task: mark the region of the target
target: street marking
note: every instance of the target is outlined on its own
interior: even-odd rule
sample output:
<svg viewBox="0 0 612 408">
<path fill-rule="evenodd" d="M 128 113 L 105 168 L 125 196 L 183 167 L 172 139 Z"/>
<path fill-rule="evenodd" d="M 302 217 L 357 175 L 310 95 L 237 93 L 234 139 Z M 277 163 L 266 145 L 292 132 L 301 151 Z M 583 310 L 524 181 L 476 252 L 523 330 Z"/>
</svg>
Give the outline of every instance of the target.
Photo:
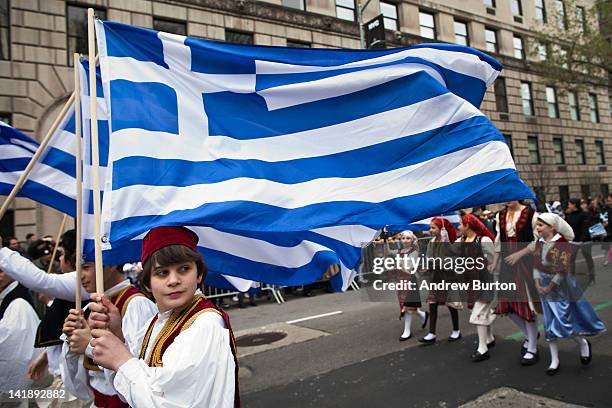
<svg viewBox="0 0 612 408">
<path fill-rule="evenodd" d="M 333 312 L 327 313 L 302 318 L 284 322 L 287 324 L 292 324 L 305 321 L 319 318 L 324 317 L 335 315 L 343 313 L 342 311 L 337 311 Z"/>
<path fill-rule="evenodd" d="M 514 333 L 505 337 L 506 340 L 518 340 L 524 338 L 525 334 L 521 331 L 518 331 Z M 594 310 L 597 311 L 612 306 L 612 301 L 607 302 L 598 304 L 594 306 Z M 543 325 L 541 323 L 538 327 L 538 331 L 543 329 Z"/>
</svg>

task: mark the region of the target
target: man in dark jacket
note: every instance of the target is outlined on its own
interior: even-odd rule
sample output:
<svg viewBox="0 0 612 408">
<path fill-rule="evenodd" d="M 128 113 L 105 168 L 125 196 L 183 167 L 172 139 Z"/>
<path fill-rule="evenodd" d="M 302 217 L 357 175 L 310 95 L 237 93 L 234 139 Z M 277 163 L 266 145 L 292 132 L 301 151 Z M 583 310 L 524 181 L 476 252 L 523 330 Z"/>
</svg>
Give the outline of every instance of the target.
<svg viewBox="0 0 612 408">
<path fill-rule="evenodd" d="M 587 264 L 589 279 L 589 284 L 594 283 L 595 279 L 594 264 L 591 248 L 591 239 L 588 230 L 591 224 L 591 216 L 580 208 L 580 199 L 573 198 L 569 200 L 566 212 L 566 220 L 573 230 L 575 237 L 572 243 L 571 269 L 575 273 L 575 266 L 578 253 L 580 251 L 584 257 Z"/>
<path fill-rule="evenodd" d="M 612 244 L 612 194 L 609 194 L 606 200 L 606 205 L 602 209 L 599 216 L 600 220 L 606 229 L 607 235 L 603 240 L 602 245 L 602 249 L 604 249 L 604 266 L 607 266 L 609 263 L 608 253 Z"/>
</svg>

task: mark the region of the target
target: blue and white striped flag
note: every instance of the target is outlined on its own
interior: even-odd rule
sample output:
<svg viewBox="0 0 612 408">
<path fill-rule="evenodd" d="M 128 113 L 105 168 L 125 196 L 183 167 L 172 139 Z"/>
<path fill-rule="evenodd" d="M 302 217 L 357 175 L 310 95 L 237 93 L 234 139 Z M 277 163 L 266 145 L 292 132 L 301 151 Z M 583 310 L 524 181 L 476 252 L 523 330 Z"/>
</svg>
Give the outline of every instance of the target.
<svg viewBox="0 0 612 408">
<path fill-rule="evenodd" d="M 387 226 L 387 231 L 394 231 L 394 232 L 407 230 L 416 231 L 426 231 L 430 229 L 431 220 L 435 217 L 428 217 L 428 218 L 414 222 L 409 224 L 395 225 L 391 226 Z M 440 216 L 439 217 L 445 218 L 453 224 L 457 228 L 460 222 L 460 216 L 458 212 L 454 211 Z"/>
<path fill-rule="evenodd" d="M 340 265 L 340 272 L 332 278 L 332 284 L 338 290 L 346 290 L 353 276 L 353 270 L 360 260 L 360 247 L 352 243 L 360 241 L 367 244 L 377 232 L 368 228 L 348 227 L 322 229 L 314 232 L 286 233 L 259 233 L 235 231 L 223 231 L 212 228 L 195 226 L 190 228 L 200 236 L 198 247 L 210 269 L 206 284 L 215 287 L 245 291 L 251 287 L 252 281 L 282 285 L 299 285 L 314 282 L 332 265 Z M 92 164 L 89 97 L 89 66 L 87 61 L 83 61 L 80 66 L 83 136 L 83 218 L 84 256 L 86 260 L 94 260 Z M 102 189 L 107 188 L 109 138 L 108 115 L 98 71 L 98 82 L 97 86 L 98 106 L 97 110 L 99 142 L 100 182 Z M 105 264 L 116 264 L 140 260 L 143 233 L 133 239 L 113 245 L 106 245 L 103 254 Z M 107 197 L 102 190 L 102 201 Z"/>
<path fill-rule="evenodd" d="M 75 149 L 75 136 L 74 132 L 75 120 L 73 106 L 68 112 L 51 138 L 45 150 L 33 168 L 17 196 L 28 198 L 74 217 L 76 212 L 76 170 L 74 153 Z M 39 147 L 39 143 L 10 126 L 0 121 L 0 195 L 8 195 L 16 183 Z"/>
<path fill-rule="evenodd" d="M 277 48 L 218 43 L 97 20 L 96 25 L 104 89 L 111 118 L 110 187 L 104 199 L 103 229 L 111 244 L 133 237 L 157 225 L 196 225 L 229 230 L 288 232 L 343 225 L 367 225 L 373 228 L 409 223 L 460 208 L 534 196 L 519 177 L 509 150 L 501 134 L 477 107 L 502 67 L 497 61 L 479 51 L 455 45 L 423 45 L 410 48 L 368 51 Z"/>
</svg>

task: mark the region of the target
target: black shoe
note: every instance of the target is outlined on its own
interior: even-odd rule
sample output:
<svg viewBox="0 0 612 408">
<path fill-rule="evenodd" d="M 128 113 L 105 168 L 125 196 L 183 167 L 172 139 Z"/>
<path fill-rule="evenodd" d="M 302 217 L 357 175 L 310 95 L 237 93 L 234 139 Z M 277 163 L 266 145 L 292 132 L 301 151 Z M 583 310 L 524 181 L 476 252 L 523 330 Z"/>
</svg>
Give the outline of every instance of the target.
<svg viewBox="0 0 612 408">
<path fill-rule="evenodd" d="M 435 337 L 431 339 L 427 339 L 423 338 L 419 339 L 419 342 L 424 344 L 425 345 L 430 345 L 435 343 L 437 339 L 436 337 Z"/>
<path fill-rule="evenodd" d="M 411 333 L 408 337 L 404 337 L 400 336 L 399 339 L 400 342 L 406 341 L 412 338 L 412 334 Z"/>
<path fill-rule="evenodd" d="M 471 355 L 472 362 L 479 362 L 484 361 L 490 358 L 490 355 L 488 351 L 485 351 L 487 352 L 481 354 L 481 353 L 477 351 Z"/>
<path fill-rule="evenodd" d="M 450 342 L 454 342 L 460 340 L 462 338 L 462 334 L 460 333 L 459 332 L 459 336 L 454 338 L 454 337 L 449 336 L 448 341 Z"/>
<path fill-rule="evenodd" d="M 487 344 L 487 348 L 490 348 L 488 349 L 495 347 L 496 343 L 496 342 L 495 338 L 492 342 L 488 343 Z"/>
<path fill-rule="evenodd" d="M 554 369 L 549 367 L 546 371 L 546 375 L 550 376 L 554 376 L 556 374 L 560 371 L 560 364 L 555 368 Z"/>
<path fill-rule="evenodd" d="M 526 366 L 530 366 L 536 364 L 539 360 L 539 356 L 537 352 L 533 353 L 531 353 L 534 357 L 530 359 L 526 359 L 523 355 L 523 357 L 521 360 L 521 365 Z"/>
<path fill-rule="evenodd" d="M 585 357 L 581 356 L 580 358 L 582 365 L 588 365 L 591 361 L 592 357 L 591 344 L 588 339 L 584 339 L 587 341 L 588 347 L 589 355 Z"/>
<path fill-rule="evenodd" d="M 521 350 L 521 355 L 524 355 L 527 351 L 527 347 L 525 347 L 525 342 L 528 342 L 528 339 L 524 339 Z M 538 332 L 537 339 L 538 341 L 540 338 L 540 332 Z"/>
<path fill-rule="evenodd" d="M 425 312 L 425 318 L 422 324 L 422 328 L 423 330 L 426 326 L 428 322 L 429 316 L 429 312 Z"/>
<path fill-rule="evenodd" d="M 246 308 L 246 304 L 245 306 L 244 303 L 240 303 L 239 302 L 238 307 L 242 309 Z"/>
<path fill-rule="evenodd" d="M 404 311 L 402 312 L 400 312 L 399 317 L 398 319 L 401 320 L 402 320 L 402 319 L 405 315 L 406 312 Z"/>
<path fill-rule="evenodd" d="M 311 292 L 307 292 L 303 293 L 303 296 L 306 297 L 311 297 L 315 296 L 315 294 Z"/>
</svg>

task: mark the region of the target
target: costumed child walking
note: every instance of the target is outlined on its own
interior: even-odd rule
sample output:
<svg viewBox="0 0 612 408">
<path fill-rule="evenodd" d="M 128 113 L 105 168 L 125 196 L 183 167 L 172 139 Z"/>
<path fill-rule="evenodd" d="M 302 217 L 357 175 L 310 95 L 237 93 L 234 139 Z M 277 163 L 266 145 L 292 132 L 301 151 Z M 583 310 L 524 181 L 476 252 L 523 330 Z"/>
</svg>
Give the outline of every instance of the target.
<svg viewBox="0 0 612 408">
<path fill-rule="evenodd" d="M 94 362 L 114 372 L 111 376 L 116 389 L 132 408 L 148 408 L 172 406 L 197 407 L 239 407 L 238 370 L 235 342 L 228 315 L 201 294 L 198 288 L 205 277 L 207 270 L 202 258 L 197 251 L 198 235 L 184 227 L 158 227 L 151 230 L 143 240 L 142 253 L 143 271 L 141 275 L 143 285 L 153 294 L 159 312 L 147 322 L 135 338 L 124 343 L 117 325 L 117 309 L 109 306 L 106 300 L 96 295 L 91 298 L 100 301 L 90 317 L 91 326 L 109 329 L 96 328 L 92 329 Z M 106 318 L 101 318 L 104 314 L 106 308 Z"/>
</svg>

